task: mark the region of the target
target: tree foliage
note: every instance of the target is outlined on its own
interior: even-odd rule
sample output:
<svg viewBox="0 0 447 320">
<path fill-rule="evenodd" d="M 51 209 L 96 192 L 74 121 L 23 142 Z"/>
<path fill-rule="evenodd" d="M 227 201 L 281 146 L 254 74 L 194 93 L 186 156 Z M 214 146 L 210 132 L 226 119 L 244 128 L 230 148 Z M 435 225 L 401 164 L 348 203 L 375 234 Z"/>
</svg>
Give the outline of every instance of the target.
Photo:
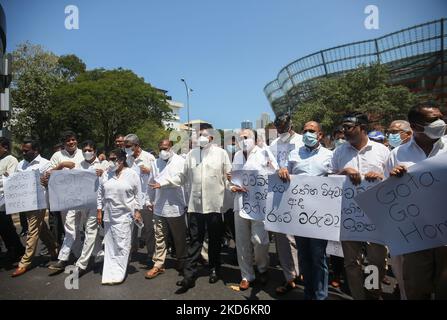
<svg viewBox="0 0 447 320">
<path fill-rule="evenodd" d="M 80 58 L 74 55 L 57 56 L 39 46 L 24 43 L 14 51 L 12 95 L 13 119 L 9 122 L 13 135 L 18 140 L 26 136 L 39 137 L 47 155 L 51 153 L 52 146 L 57 142 L 61 131 L 69 129 L 80 135 L 78 140 L 91 139 L 97 142 L 99 146 L 109 150 L 113 147 L 114 136 L 119 133 L 139 132 L 145 136 L 150 136 L 153 129 L 158 134 L 163 130 L 162 121 L 170 119 L 171 114 L 164 95 L 130 70 L 118 69 L 110 70 L 100 69 L 88 70 Z"/>
<path fill-rule="evenodd" d="M 321 79 L 317 81 L 312 85 L 309 99 L 298 107 L 293 116 L 295 128 L 299 131 L 307 121 L 314 120 L 321 123 L 325 132 L 330 133 L 336 126 L 340 124 L 343 114 L 350 111 L 358 111 L 367 113 L 373 126 L 379 127 L 381 126 L 386 127 L 392 120 L 399 119 L 405 119 L 409 109 L 416 101 L 418 98 L 405 87 L 400 85 L 389 85 L 389 75 L 385 66 L 377 64 L 369 66 L 362 65 L 357 69 L 341 76 Z"/>
</svg>

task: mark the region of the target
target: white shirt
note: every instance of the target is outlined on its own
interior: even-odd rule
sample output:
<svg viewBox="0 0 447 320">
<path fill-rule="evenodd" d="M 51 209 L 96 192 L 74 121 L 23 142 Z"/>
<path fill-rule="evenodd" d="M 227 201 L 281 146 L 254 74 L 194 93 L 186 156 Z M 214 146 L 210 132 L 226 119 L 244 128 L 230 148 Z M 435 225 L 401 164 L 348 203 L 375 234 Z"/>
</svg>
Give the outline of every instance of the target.
<svg viewBox="0 0 447 320">
<path fill-rule="evenodd" d="M 289 173 L 295 175 L 323 176 L 325 176 L 331 172 L 331 164 L 333 152 L 330 150 L 325 148 L 319 144 L 319 146 L 313 149 L 306 146 L 301 147 L 292 151 L 289 156 L 288 162 L 289 166 Z"/>
<path fill-rule="evenodd" d="M 183 187 L 175 186 L 171 186 L 155 190 L 155 196 L 150 196 L 151 200 L 154 204 L 154 214 L 165 217 L 177 217 L 183 215 L 185 211 L 186 205 L 185 197 Z M 184 158 L 174 153 L 167 161 L 158 158 L 153 164 L 151 179 L 150 178 L 151 183 L 156 182 L 162 182 L 167 180 L 165 179 L 170 179 L 183 171 L 185 160 Z"/>
<path fill-rule="evenodd" d="M 382 144 L 373 141 L 368 138 L 367 144 L 360 151 L 353 147 L 350 143 L 346 142 L 336 149 L 334 151 L 332 161 L 332 171 L 336 173 L 340 172 L 342 169 L 350 167 L 358 171 L 362 176 L 371 171 L 378 173 L 384 174 L 385 164 L 390 153 L 389 149 Z"/>
<path fill-rule="evenodd" d="M 152 162 L 155 161 L 155 157 L 151 154 L 146 151 L 142 150 L 141 151 L 138 157 L 136 158 L 132 155 L 127 157 L 127 162 L 130 168 L 134 166 L 140 167 L 144 165 L 147 169 L 152 167 Z"/>
<path fill-rule="evenodd" d="M 104 210 L 104 215 L 103 220 L 107 222 L 121 222 L 132 221 L 133 215 L 136 209 L 141 209 L 142 205 L 140 201 L 141 187 L 139 176 L 135 171 L 129 168 L 123 168 L 119 177 L 117 177 L 115 171 L 108 172 L 103 181 L 100 185 L 98 191 L 97 208 Z"/>
<path fill-rule="evenodd" d="M 395 166 L 399 165 L 403 165 L 407 167 L 407 168 L 419 162 L 446 152 L 447 152 L 447 136 L 444 136 L 435 143 L 432 150 L 428 156 L 425 153 L 419 146 L 413 138 L 408 142 L 399 146 L 391 151 L 391 153 L 386 163 L 386 167 L 385 174 L 388 178 L 390 172 Z"/>
<path fill-rule="evenodd" d="M 2 198 L 3 196 L 3 181 L 4 173 L 8 173 L 8 175 L 12 175 L 16 170 L 16 168 L 18 164 L 18 160 L 14 157 L 12 155 L 8 155 L 6 156 L 0 160 L 0 194 Z M 5 206 L 3 203 L 0 207 L 0 211 L 4 211 L 5 210 Z"/>
<path fill-rule="evenodd" d="M 106 171 L 109 165 L 110 164 L 106 161 L 101 161 L 96 157 L 94 161 L 91 163 L 87 161 L 84 159 L 80 164 L 80 169 L 87 170 L 95 170 L 99 169 L 105 171 Z"/>
<path fill-rule="evenodd" d="M 41 175 L 51 168 L 51 164 L 50 161 L 38 155 L 35 159 L 30 162 L 26 160 L 24 160 L 20 161 L 16 169 L 16 171 L 24 171 L 39 170 L 39 171 Z"/>
<path fill-rule="evenodd" d="M 256 145 L 248 155 L 246 161 L 242 150 L 237 151 L 234 157 L 232 171 L 243 170 L 255 170 L 264 175 L 272 174 L 276 172 L 279 168 L 276 160 L 272 153 L 268 150 L 263 150 Z M 235 194 L 234 205 L 234 211 L 239 213 L 242 218 L 249 219 L 253 219 L 243 210 L 243 194 L 239 192 Z"/>
<path fill-rule="evenodd" d="M 269 147 L 270 151 L 275 155 L 277 162 L 280 168 L 288 168 L 288 157 L 291 151 L 299 148 L 305 145 L 304 144 L 302 139 L 302 135 L 297 133 L 293 133 L 288 139 L 284 141 L 279 137 L 272 141 Z M 285 146 L 289 145 L 289 150 L 286 151 Z"/>
<path fill-rule="evenodd" d="M 52 169 L 56 168 L 61 162 L 67 161 L 74 162 L 75 164 L 75 168 L 78 169 L 80 168 L 80 163 L 85 160 L 84 159 L 82 152 L 82 150 L 77 148 L 73 154 L 71 155 L 65 150 L 57 151 L 59 152 L 54 153 L 50 160 L 51 166 Z"/>
<path fill-rule="evenodd" d="M 177 175 L 160 184 L 163 187 L 171 184 L 179 186 L 185 185 L 186 182 L 189 182 L 191 188 L 189 197 L 188 212 L 203 213 L 212 213 L 214 212 L 223 213 L 224 207 L 223 205 L 225 190 L 229 185 L 226 175 L 231 171 L 231 164 L 227 152 L 218 146 L 212 144 L 203 149 L 195 148 L 188 153 L 183 170 Z"/>
<path fill-rule="evenodd" d="M 133 155 L 127 157 L 127 163 L 131 169 L 132 169 L 139 175 L 141 186 L 141 190 L 142 194 L 140 195 L 143 205 L 146 201 L 146 197 L 148 190 L 148 185 L 150 177 L 150 173 L 142 173 L 140 169 L 141 166 L 151 169 L 156 158 L 151 154 L 143 150 L 142 149 L 139 155 L 136 159 Z"/>
</svg>

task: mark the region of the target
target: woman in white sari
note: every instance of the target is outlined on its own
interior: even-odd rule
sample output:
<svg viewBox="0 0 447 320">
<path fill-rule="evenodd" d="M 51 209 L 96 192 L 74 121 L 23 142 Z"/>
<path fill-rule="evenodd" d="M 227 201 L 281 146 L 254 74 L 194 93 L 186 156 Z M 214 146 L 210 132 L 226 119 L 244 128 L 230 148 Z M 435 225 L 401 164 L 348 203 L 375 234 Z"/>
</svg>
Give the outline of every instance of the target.
<svg viewBox="0 0 447 320">
<path fill-rule="evenodd" d="M 97 217 L 99 225 L 104 222 L 105 235 L 104 239 L 105 247 L 104 262 L 102 278 L 102 284 L 108 284 L 110 285 L 122 283 L 125 279 L 131 246 L 131 240 L 133 220 L 143 221 L 139 210 L 143 207 L 142 206 L 139 195 L 141 192 L 141 185 L 139 176 L 135 171 L 127 167 L 126 158 L 126 153 L 120 149 L 116 149 L 110 153 L 110 165 L 108 174 L 100 185 L 98 191 L 98 198 Z"/>
</svg>

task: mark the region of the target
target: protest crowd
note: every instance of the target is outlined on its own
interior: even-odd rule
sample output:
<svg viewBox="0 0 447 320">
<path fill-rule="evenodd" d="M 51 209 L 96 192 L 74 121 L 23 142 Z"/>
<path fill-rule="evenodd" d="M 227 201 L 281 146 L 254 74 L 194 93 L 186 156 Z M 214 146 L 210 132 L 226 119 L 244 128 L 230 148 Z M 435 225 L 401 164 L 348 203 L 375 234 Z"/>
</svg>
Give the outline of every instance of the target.
<svg viewBox="0 0 447 320">
<path fill-rule="evenodd" d="M 357 112 L 347 113 L 329 140 L 317 121 L 309 121 L 301 128 L 294 127 L 289 114 L 277 116 L 274 122 L 276 138 L 250 129 L 235 130 L 222 140 L 210 124 L 202 124 L 188 134 L 186 151 L 171 139 L 159 140 L 159 149 L 152 153 L 144 150 L 136 134 L 116 135 L 115 149 L 107 153 L 99 152 L 93 140 L 78 142 L 76 133 L 69 131 L 61 133 L 61 139 L 49 161 L 41 156 L 39 140 L 24 138 L 21 145 L 21 162 L 11 154 L 11 141 L 0 137 L 0 192 L 2 196 L 0 211 L 0 236 L 7 250 L 6 257 L 13 264 L 18 262 L 11 277 L 18 277 L 29 271 L 40 240 L 50 259 L 49 273 L 63 272 L 67 266 L 74 266 L 81 277 L 95 265 L 102 265 L 102 285 L 117 285 L 125 281 L 128 263 L 142 245 L 146 250 L 149 269 L 144 276 L 149 281 L 164 274 L 167 255 L 175 256 L 179 275 L 177 295 L 194 289 L 202 262 L 206 258 L 209 270 L 209 283 L 216 283 L 221 277 L 221 253 L 223 245 L 233 244 L 233 254 L 240 270 L 239 290 L 265 285 L 269 280 L 269 245 L 274 242 L 284 279 L 276 291 L 278 296 L 284 295 L 303 284 L 305 300 L 324 300 L 328 298 L 328 287 L 341 288 L 342 282 L 353 299 L 383 299 L 382 287 L 391 271 L 396 279 L 401 299 L 447 299 L 447 250 L 445 212 L 443 224 L 437 225 L 437 235 L 413 247 L 404 241 L 417 233 L 407 234 L 391 246 L 388 233 L 376 238 L 361 235 L 385 229 L 380 220 L 389 212 L 371 212 L 371 206 L 351 207 L 371 219 L 364 225 L 366 232 L 342 233 L 348 222 L 343 217 L 348 211 L 341 212 L 344 191 L 330 199 L 340 206 L 335 216 L 341 221 L 331 233 L 322 231 L 329 223 L 329 215 L 321 221 L 302 212 L 319 190 L 311 187 L 312 181 L 333 181 L 334 184 L 356 186 L 371 183 L 371 192 L 391 181 L 407 181 L 413 165 L 418 168 L 440 157 L 447 172 L 447 138 L 444 117 L 437 105 L 426 103 L 412 107 L 406 119 L 395 119 L 384 132 L 371 131 L 368 115 Z M 11 213 L 19 213 L 26 241 L 23 246 L 11 217 Z M 289 192 L 303 197 L 280 198 L 299 181 L 309 181 L 299 190 Z M 378 278 L 367 285 L 365 267 L 373 265 Z M 328 250 L 330 242 L 340 243 L 342 254 L 331 254 Z M 419 218 L 410 205 L 407 213 L 394 213 L 405 219 Z M 433 189 L 439 188 L 447 177 L 433 174 Z M 275 205 L 268 204 L 270 198 L 282 208 L 289 205 L 289 211 L 274 212 Z M 305 230 L 287 234 L 286 224 Z M 419 184 L 428 185 L 426 172 Z M 404 197 L 404 187 L 399 187 L 397 193 Z M 361 221 L 350 230 L 360 230 Z M 426 222 L 432 213 L 424 211 Z M 35 192 L 16 192 L 25 188 Z"/>
</svg>

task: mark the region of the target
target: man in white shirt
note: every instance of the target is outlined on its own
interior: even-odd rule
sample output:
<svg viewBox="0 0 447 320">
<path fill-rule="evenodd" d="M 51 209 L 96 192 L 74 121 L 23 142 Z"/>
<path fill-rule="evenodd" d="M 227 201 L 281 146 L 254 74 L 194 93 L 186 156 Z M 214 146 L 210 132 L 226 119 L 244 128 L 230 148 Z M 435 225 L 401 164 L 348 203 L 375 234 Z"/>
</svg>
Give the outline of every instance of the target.
<svg viewBox="0 0 447 320">
<path fill-rule="evenodd" d="M 183 270 L 187 252 L 186 249 L 186 222 L 185 215 L 186 205 L 183 187 L 174 186 L 155 190 L 155 195 L 148 199 L 153 209 L 154 215 L 155 237 L 155 252 L 153 256 L 154 267 L 145 274 L 146 279 L 152 279 L 165 271 L 165 261 L 167 250 L 168 225 L 174 241 L 175 250 L 178 261 L 177 270 Z M 185 161 L 182 157 L 176 154 L 172 150 L 172 142 L 168 139 L 164 139 L 159 144 L 159 157 L 153 164 L 150 183 L 158 182 L 162 182 L 175 176 L 183 170 Z"/>
<path fill-rule="evenodd" d="M 388 137 L 388 142 L 391 148 L 392 149 L 396 148 L 402 144 L 409 142 L 412 136 L 412 132 L 411 128 L 410 123 L 404 120 L 394 120 L 390 125 L 387 131 L 388 134 L 387 139 Z"/>
<path fill-rule="evenodd" d="M 357 112 L 344 115 L 342 124 L 347 142 L 335 149 L 332 160 L 332 169 L 335 174 L 347 175 L 355 186 L 360 184 L 362 179 L 369 181 L 383 180 L 384 176 L 384 170 L 386 161 L 389 155 L 389 151 L 387 147 L 382 144 L 372 141 L 368 137 L 367 133 L 368 119 L 367 115 Z M 342 241 L 345 267 L 351 293 L 354 299 L 359 300 L 367 299 L 367 292 L 373 300 L 381 298 L 381 289 L 365 291 L 364 282 L 364 275 L 362 269 L 362 249 L 366 245 L 367 258 L 370 264 L 376 266 L 379 271 L 379 286 L 385 275 L 387 249 L 382 245 L 370 242 L 350 241 Z"/>
<path fill-rule="evenodd" d="M 4 242 L 7 249 L 7 259 L 12 263 L 18 261 L 25 252 L 25 250 L 16 232 L 16 230 L 12 220 L 11 215 L 7 215 L 5 211 L 5 204 L 3 203 L 0 207 L 0 235 Z M 10 154 L 11 148 L 11 143 L 9 139 L 5 137 L 0 137 L 0 196 L 4 198 L 3 189 L 3 177 L 13 174 L 15 171 L 18 163 L 17 159 Z"/>
<path fill-rule="evenodd" d="M 320 124 L 314 121 L 310 121 L 304 125 L 303 132 L 303 138 L 304 146 L 291 152 L 288 159 L 288 168 L 281 169 L 278 173 L 283 180 L 290 181 L 289 172 L 294 175 L 321 176 L 327 176 L 331 171 L 332 152 L 321 145 L 321 141 L 324 137 Z M 295 236 L 301 267 L 301 271 L 304 278 L 304 298 L 307 300 L 325 300 L 328 296 L 328 269 L 326 252 L 327 240 L 310 238 Z M 285 284 L 285 288 L 294 288 L 294 282 Z"/>
<path fill-rule="evenodd" d="M 414 106 L 409 112 L 408 117 L 413 133 L 413 137 L 409 142 L 398 147 L 393 150 L 387 162 L 386 169 L 386 175 L 400 177 L 406 172 L 409 167 L 428 158 L 434 157 L 447 152 L 446 123 L 442 120 L 443 116 L 440 110 L 435 104 L 427 103 Z M 408 299 L 430 299 L 433 292 L 435 299 L 447 299 L 447 246 L 442 246 L 437 248 L 429 249 L 403 255 L 403 264 L 402 273 L 403 285 L 405 289 L 405 294 Z"/>
<path fill-rule="evenodd" d="M 78 269 L 79 275 L 83 275 L 86 271 L 91 255 L 97 253 L 100 248 L 101 242 L 98 236 L 99 225 L 97 223 L 97 214 L 96 207 L 92 208 L 88 208 L 80 210 L 83 217 L 85 236 L 81 254 L 75 265 Z M 109 163 L 101 162 L 96 155 L 96 144 L 91 140 L 86 140 L 81 145 L 82 154 L 84 159 L 80 164 L 80 169 L 85 170 L 94 171 L 100 179 L 106 171 Z"/>
<path fill-rule="evenodd" d="M 129 134 L 124 137 L 124 145 L 127 156 L 127 163 L 129 167 L 139 174 L 140 177 L 142 194 L 141 195 L 141 203 L 145 204 L 145 198 L 147 193 L 150 174 L 151 169 L 155 160 L 155 157 L 141 148 L 141 142 L 137 135 L 133 134 Z M 145 208 L 141 210 L 144 226 L 142 230 L 141 236 L 144 240 L 147 248 L 148 259 L 148 265 L 154 253 L 155 245 L 153 214 L 153 212 Z M 132 236 L 132 254 L 138 250 L 138 228 L 134 228 Z"/>
<path fill-rule="evenodd" d="M 79 257 L 81 252 L 80 225 L 81 216 L 80 211 L 76 210 L 61 211 L 61 213 L 64 224 L 65 235 L 63 243 L 58 256 L 58 262 L 49 266 L 49 270 L 63 271 L 68 264 L 71 251 L 75 257 Z M 44 182 L 46 185 L 48 182 L 49 176 L 53 170 L 62 170 L 79 169 L 81 163 L 84 159 L 82 152 L 78 147 L 77 137 L 75 133 L 71 131 L 66 131 L 61 134 L 61 140 L 64 144 L 64 149 L 53 154 L 50 160 L 51 170 L 46 172 Z"/>
<path fill-rule="evenodd" d="M 25 273 L 30 267 L 37 248 L 39 238 L 40 238 L 48 250 L 52 259 L 57 259 L 57 244 L 45 221 L 46 208 L 41 210 L 38 210 L 25 212 L 28 223 L 28 230 L 25 253 L 15 271 L 13 272 L 12 277 L 16 277 Z M 39 155 L 40 145 L 37 140 L 28 139 L 24 139 L 21 146 L 21 149 L 24 160 L 19 163 L 16 169 L 17 172 L 38 170 L 40 175 L 43 175 L 51 167 L 49 161 Z M 41 192 L 44 192 L 43 187 Z"/>
<path fill-rule="evenodd" d="M 275 155 L 279 168 L 288 168 L 288 157 L 291 151 L 298 149 L 303 146 L 302 135 L 299 134 L 292 130 L 292 123 L 290 115 L 286 114 L 276 117 L 274 124 L 279 137 L 272 141 L 269 147 L 271 152 Z M 291 281 L 299 282 L 299 262 L 297 249 L 294 236 L 281 233 L 275 233 L 276 244 L 276 248 L 281 267 L 283 271 L 284 276 L 287 283 L 291 283 Z M 277 288 L 277 292 L 283 291 L 283 287 Z"/>
<path fill-rule="evenodd" d="M 222 213 L 225 190 L 229 185 L 227 177 L 231 170 L 231 164 L 227 152 L 221 148 L 211 143 L 213 138 L 208 129 L 213 130 L 211 126 L 206 127 L 202 125 L 200 129 L 199 148 L 194 148 L 188 153 L 183 171 L 174 177 L 161 184 L 157 183 L 152 185 L 155 189 L 170 185 L 183 186 L 188 180 L 191 185 L 191 190 L 188 208 L 188 223 L 190 234 L 190 242 L 188 250 L 188 258 L 185 264 L 183 280 L 176 283 L 181 287 L 175 293 L 180 294 L 184 293 L 194 286 L 197 275 L 197 267 L 200 257 L 206 230 L 208 230 L 209 242 L 209 262 L 210 272 L 209 283 L 216 283 L 219 278 L 220 267 L 221 237 L 223 229 Z"/>
<path fill-rule="evenodd" d="M 240 290 L 247 290 L 254 281 L 256 277 L 253 267 L 253 260 L 255 261 L 259 272 L 259 280 L 262 285 L 266 284 L 268 277 L 267 272 L 269 264 L 269 238 L 268 233 L 265 229 L 263 220 L 254 220 L 244 209 L 243 192 L 247 191 L 242 186 L 233 185 L 230 190 L 236 193 L 234 206 L 235 216 L 236 242 L 238 263 L 240 267 L 242 280 L 239 285 Z M 273 154 L 267 150 L 263 150 L 256 145 L 257 141 L 255 133 L 252 130 L 244 129 L 239 134 L 238 142 L 241 150 L 237 151 L 234 157 L 232 171 L 256 170 L 260 174 L 266 175 L 270 174 L 274 174 L 279 167 Z"/>
</svg>

